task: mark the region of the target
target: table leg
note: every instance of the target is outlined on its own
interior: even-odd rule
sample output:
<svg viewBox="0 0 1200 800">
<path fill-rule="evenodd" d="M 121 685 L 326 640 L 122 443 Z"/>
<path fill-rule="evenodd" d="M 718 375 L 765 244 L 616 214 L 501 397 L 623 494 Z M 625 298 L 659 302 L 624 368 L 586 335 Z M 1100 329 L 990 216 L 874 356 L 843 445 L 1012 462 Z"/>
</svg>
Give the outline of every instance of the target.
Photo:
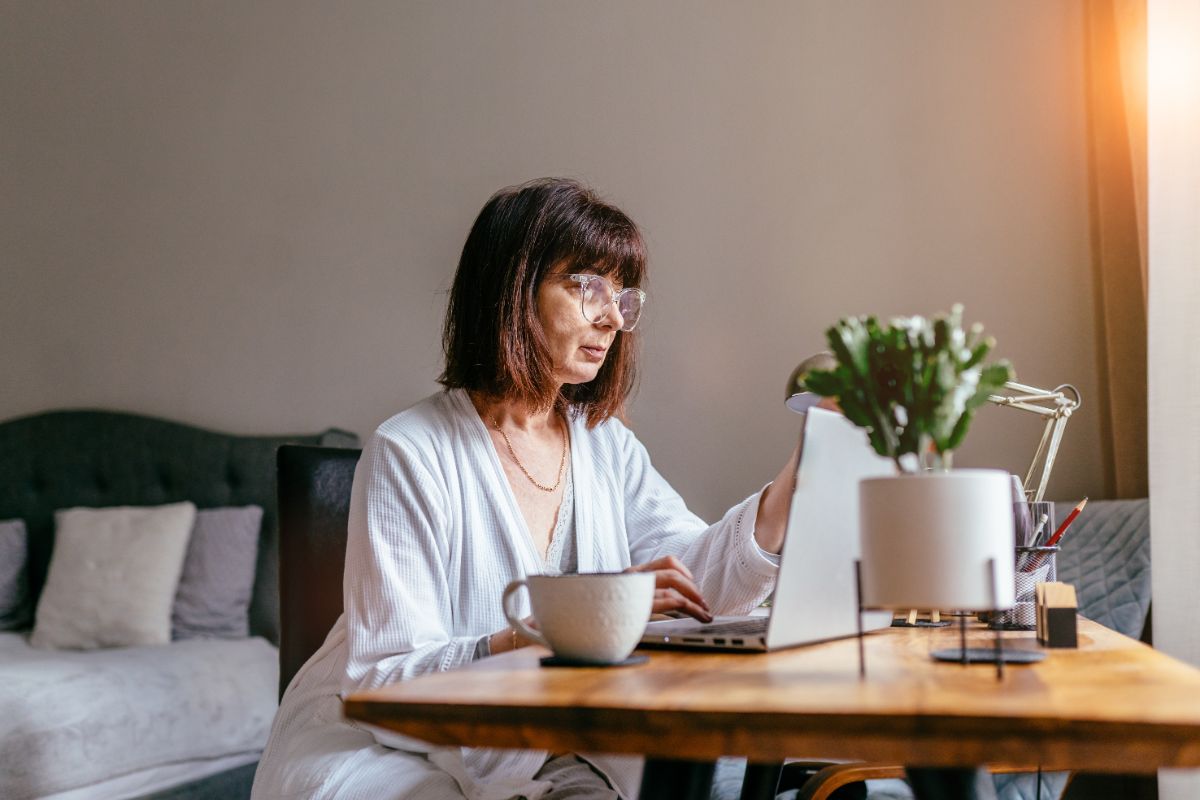
<svg viewBox="0 0 1200 800">
<path fill-rule="evenodd" d="M 681 760 L 648 758 L 645 763 L 639 796 L 648 800 L 662 798 L 666 800 L 709 800 L 711 791 L 715 762 L 687 761 Z"/>
<path fill-rule="evenodd" d="M 783 763 L 759 763 L 749 762 L 747 766 L 740 796 L 740 800 L 774 800 L 783 768 Z"/>
<path fill-rule="evenodd" d="M 913 790 L 914 797 L 918 800 L 997 800 L 994 783 L 990 774 L 986 769 L 976 768 L 959 769 L 943 768 L 928 768 L 906 767 L 908 780 Z"/>
</svg>

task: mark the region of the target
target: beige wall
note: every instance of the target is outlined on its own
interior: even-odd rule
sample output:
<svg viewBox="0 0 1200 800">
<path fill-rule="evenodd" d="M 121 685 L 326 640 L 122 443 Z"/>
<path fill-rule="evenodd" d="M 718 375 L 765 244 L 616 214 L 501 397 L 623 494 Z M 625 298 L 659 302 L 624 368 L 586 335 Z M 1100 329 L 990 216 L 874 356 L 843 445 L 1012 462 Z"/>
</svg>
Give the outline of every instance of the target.
<svg viewBox="0 0 1200 800">
<path fill-rule="evenodd" d="M 701 514 L 711 517 L 770 478 L 791 447 L 797 423 L 782 407 L 784 381 L 795 362 L 822 345 L 822 330 L 841 314 L 934 312 L 962 300 L 969 319 L 983 321 L 1025 381 L 1044 386 L 1069 381 L 1094 398 L 1096 366 L 1089 246 L 1081 14 L 1078 2 L 681 2 L 529 3 L 23 2 L 0 8 L 0 419 L 55 406 L 128 408 L 233 431 L 273 432 L 341 425 L 365 434 L 383 418 L 435 389 L 441 311 L 459 248 L 478 206 L 499 186 L 546 174 L 581 176 L 624 207 L 645 227 L 652 249 L 651 303 L 644 326 L 646 367 L 631 417 L 659 467 Z M 1014 411 L 986 409 L 958 463 L 1022 468 L 1037 443 L 1038 425 Z M 1096 407 L 1086 405 L 1070 426 L 1051 495 L 1073 497 L 1101 491 Z"/>
</svg>

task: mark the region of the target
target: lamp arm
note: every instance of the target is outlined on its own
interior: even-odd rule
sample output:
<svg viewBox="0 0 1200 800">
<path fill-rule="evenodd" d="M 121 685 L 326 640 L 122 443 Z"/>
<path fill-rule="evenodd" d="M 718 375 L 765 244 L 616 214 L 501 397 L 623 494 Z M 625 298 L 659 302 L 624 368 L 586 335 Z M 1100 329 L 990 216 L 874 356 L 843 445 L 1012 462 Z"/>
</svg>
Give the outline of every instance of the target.
<svg viewBox="0 0 1200 800">
<path fill-rule="evenodd" d="M 1051 436 L 1055 421 L 1051 419 L 1045 424 L 1038 446 L 1030 463 L 1023 482 L 1023 488 L 1027 500 L 1035 501 L 1040 499 L 1039 493 L 1031 490 L 1034 475 L 1039 463 L 1043 463 L 1043 457 L 1051 440 Z M 1039 482 L 1039 489 L 1048 479 L 1048 474 L 1043 466 L 1043 477 Z"/>
<path fill-rule="evenodd" d="M 1054 420 L 1051 440 L 1044 464 L 1038 488 L 1034 500 L 1039 502 L 1043 500 L 1050 475 L 1066 424 L 1067 415 Z"/>
<path fill-rule="evenodd" d="M 1028 500 L 1042 501 L 1068 419 L 1082 403 L 1078 390 L 1073 386 L 1065 384 L 1053 390 L 1046 390 L 1010 381 L 1003 386 L 1004 390 L 1015 394 L 990 394 L 988 399 L 991 403 L 1036 414 L 1047 418 L 1043 433 L 1027 472 L 1022 486 Z M 1036 490 L 1030 489 L 1039 463 L 1042 467 Z M 1070 398 L 1064 390 L 1068 390 L 1074 396 Z M 1037 405 L 1044 402 L 1049 405 Z"/>
<path fill-rule="evenodd" d="M 990 395 L 989 401 L 997 405 L 1014 408 L 1049 417 L 1057 417 L 1063 415 L 1059 409 L 1033 405 L 1026 402 L 1018 402 L 1016 399 L 998 395 Z"/>
<path fill-rule="evenodd" d="M 1064 396 L 1060 390 L 1070 385 L 1064 385 L 1050 391 L 1013 381 L 1009 381 L 1005 383 L 1005 389 L 1013 391 L 1023 392 L 1040 396 L 1049 397 L 1060 397 Z M 1069 387 L 1073 390 L 1075 387 Z M 1075 392 L 1076 396 L 1079 393 Z"/>
</svg>

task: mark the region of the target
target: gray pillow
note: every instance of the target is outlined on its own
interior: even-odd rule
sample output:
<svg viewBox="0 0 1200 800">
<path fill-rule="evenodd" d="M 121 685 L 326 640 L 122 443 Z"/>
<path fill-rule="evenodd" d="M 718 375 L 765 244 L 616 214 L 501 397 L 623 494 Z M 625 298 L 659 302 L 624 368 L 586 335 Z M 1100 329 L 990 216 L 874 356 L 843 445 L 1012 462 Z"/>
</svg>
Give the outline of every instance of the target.
<svg viewBox="0 0 1200 800">
<path fill-rule="evenodd" d="M 249 635 L 248 613 L 256 571 L 257 553 L 263 510 L 258 506 L 199 509 L 191 536 L 172 612 L 172 638 L 176 640 L 206 638 L 232 639 L 245 638 Z"/>
<path fill-rule="evenodd" d="M 31 620 L 31 608 L 28 597 L 28 584 L 26 571 L 27 559 L 27 536 L 23 520 L 0 521 L 0 631 L 25 629 Z"/>
</svg>

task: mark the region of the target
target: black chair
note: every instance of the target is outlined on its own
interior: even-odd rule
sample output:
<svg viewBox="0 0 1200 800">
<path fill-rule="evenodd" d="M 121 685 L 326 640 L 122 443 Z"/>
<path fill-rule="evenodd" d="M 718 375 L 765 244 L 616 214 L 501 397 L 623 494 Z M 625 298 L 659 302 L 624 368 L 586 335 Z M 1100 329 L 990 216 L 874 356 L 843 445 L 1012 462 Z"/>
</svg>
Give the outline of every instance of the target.
<svg viewBox="0 0 1200 800">
<path fill-rule="evenodd" d="M 355 468 L 362 450 L 355 449 L 285 445 L 277 450 L 277 466 L 279 519 L 280 669 L 279 689 L 280 697 L 295 674 L 323 643 L 331 628 L 343 611 L 343 577 L 351 490 Z"/>
</svg>

